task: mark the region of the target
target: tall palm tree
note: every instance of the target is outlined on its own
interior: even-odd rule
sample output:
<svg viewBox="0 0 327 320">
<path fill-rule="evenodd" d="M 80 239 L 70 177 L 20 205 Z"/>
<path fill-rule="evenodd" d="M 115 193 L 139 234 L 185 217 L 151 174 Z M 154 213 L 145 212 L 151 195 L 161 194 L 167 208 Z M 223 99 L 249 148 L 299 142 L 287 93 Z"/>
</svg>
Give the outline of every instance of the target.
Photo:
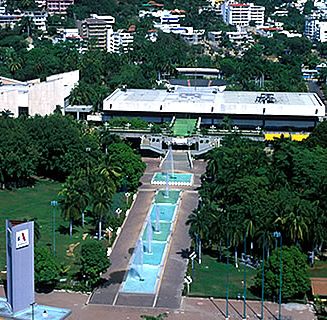
<svg viewBox="0 0 327 320">
<path fill-rule="evenodd" d="M 199 247 L 198 250 L 199 258 L 199 262 L 201 261 L 202 243 L 202 241 L 206 241 L 208 238 L 210 227 L 208 212 L 202 209 L 198 210 L 196 210 L 191 213 L 188 218 L 186 222 L 186 225 L 190 225 L 190 233 L 194 239 L 198 237 L 198 243 Z"/>
<path fill-rule="evenodd" d="M 88 200 L 87 190 L 84 189 L 85 183 L 81 176 L 81 173 L 78 173 L 77 176 L 69 176 L 63 188 L 59 193 L 59 195 L 61 198 L 59 202 L 65 220 L 69 220 L 69 231 L 70 237 L 72 237 L 73 227 L 73 221 L 78 219 L 87 206 Z"/>
<path fill-rule="evenodd" d="M 113 172 L 107 168 L 100 165 L 99 167 L 92 170 L 89 181 L 90 187 L 90 195 L 92 210 L 92 212 L 98 223 L 98 239 L 101 240 L 102 224 L 103 220 L 109 213 L 110 206 L 112 197 L 116 190 L 115 181 L 111 178 L 115 176 Z"/>
</svg>

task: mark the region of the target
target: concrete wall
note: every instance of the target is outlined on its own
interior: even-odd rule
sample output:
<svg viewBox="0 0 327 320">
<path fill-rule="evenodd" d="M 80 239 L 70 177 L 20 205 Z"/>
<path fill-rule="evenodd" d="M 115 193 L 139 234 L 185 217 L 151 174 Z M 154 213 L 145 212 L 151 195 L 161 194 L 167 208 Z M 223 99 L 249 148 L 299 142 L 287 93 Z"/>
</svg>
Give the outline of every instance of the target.
<svg viewBox="0 0 327 320">
<path fill-rule="evenodd" d="M 18 107 L 29 107 L 29 115 L 33 116 L 39 114 L 43 116 L 52 113 L 55 109 L 56 105 L 60 105 L 63 109 L 64 105 L 64 101 L 69 95 L 74 86 L 78 84 L 79 78 L 79 70 L 55 75 L 46 78 L 46 81 L 41 82 L 40 79 L 35 79 L 22 84 L 12 85 L 6 85 L 0 86 L 0 111 L 7 109 L 11 110 L 16 118 L 18 115 Z"/>
</svg>

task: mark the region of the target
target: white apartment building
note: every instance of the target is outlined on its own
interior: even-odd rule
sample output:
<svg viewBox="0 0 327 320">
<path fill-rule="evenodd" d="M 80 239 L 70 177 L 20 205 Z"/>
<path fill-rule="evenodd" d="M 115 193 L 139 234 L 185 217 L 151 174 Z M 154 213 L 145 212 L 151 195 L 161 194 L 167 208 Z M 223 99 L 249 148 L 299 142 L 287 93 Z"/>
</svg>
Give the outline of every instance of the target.
<svg viewBox="0 0 327 320">
<path fill-rule="evenodd" d="M 37 29 L 41 30 L 42 31 L 46 31 L 46 23 L 48 15 L 49 14 L 45 11 L 35 11 L 31 12 L 25 12 L 21 14 L 0 14 L 0 27 L 4 28 L 7 27 L 14 28 L 15 25 L 24 17 L 30 17 L 32 20 Z"/>
<path fill-rule="evenodd" d="M 125 53 L 131 50 L 133 50 L 134 34 L 125 30 L 121 29 L 115 32 L 111 29 L 112 30 L 108 30 L 107 37 L 107 51 L 113 53 Z"/>
<path fill-rule="evenodd" d="M 310 15 L 312 16 L 307 16 L 305 22 L 305 26 L 304 35 L 310 39 L 311 41 L 326 42 L 327 40 L 327 21 L 320 21 L 320 20 L 317 15 Z"/>
<path fill-rule="evenodd" d="M 40 8 L 45 9 L 47 4 L 47 1 L 45 0 L 35 0 L 36 5 Z"/>
<path fill-rule="evenodd" d="M 68 100 L 71 90 L 78 84 L 79 78 L 79 70 L 68 72 L 47 77 L 45 81 L 41 81 L 41 79 L 36 79 L 24 82 L 19 81 L 2 77 L 0 77 L 1 84 L 0 89 L 0 111 L 9 109 L 14 115 L 15 118 L 22 114 L 33 116 L 38 114 L 43 116 L 53 113 L 57 105 L 60 105 L 63 109 L 68 104 Z"/>
<path fill-rule="evenodd" d="M 46 5 L 47 11 L 51 14 L 65 14 L 67 13 L 67 9 L 69 6 L 74 4 L 74 0 L 46 0 Z"/>
<path fill-rule="evenodd" d="M 226 24 L 244 27 L 249 25 L 252 20 L 257 26 L 264 26 L 264 17 L 265 7 L 261 6 L 257 6 L 252 3 L 232 3 L 228 1 L 222 5 L 222 13 L 223 19 Z"/>
<path fill-rule="evenodd" d="M 212 32 L 208 32 L 208 40 L 212 42 L 216 42 L 214 43 L 221 41 L 223 33 L 222 31 L 210 31 Z"/>
<path fill-rule="evenodd" d="M 180 33 L 180 35 L 184 41 L 191 45 L 196 45 L 201 43 L 204 41 L 205 31 L 206 30 L 193 30 L 190 32 L 186 32 Z"/>
<path fill-rule="evenodd" d="M 108 35 L 113 29 L 113 25 L 115 22 L 115 18 L 111 16 L 99 16 L 93 13 L 90 18 L 78 22 L 80 33 L 82 37 L 88 40 L 89 44 L 93 46 L 103 50 L 107 50 Z"/>
</svg>

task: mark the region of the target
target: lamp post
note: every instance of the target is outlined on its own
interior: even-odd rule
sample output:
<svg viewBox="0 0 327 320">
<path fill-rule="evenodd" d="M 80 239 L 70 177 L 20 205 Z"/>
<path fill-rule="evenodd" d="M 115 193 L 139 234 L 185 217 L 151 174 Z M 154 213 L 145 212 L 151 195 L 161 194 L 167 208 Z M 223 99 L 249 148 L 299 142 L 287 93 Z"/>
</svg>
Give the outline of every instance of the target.
<svg viewBox="0 0 327 320">
<path fill-rule="evenodd" d="M 262 260 L 262 282 L 261 299 L 261 320 L 264 320 L 264 271 L 265 249 L 265 236 L 263 239 Z"/>
<path fill-rule="evenodd" d="M 229 234 L 227 230 L 227 263 L 226 281 L 226 320 L 230 319 L 229 318 Z"/>
<path fill-rule="evenodd" d="M 278 320 L 281 320 L 281 309 L 282 291 L 282 236 L 281 232 L 279 232 L 275 231 L 274 233 L 273 231 L 273 236 L 277 242 L 278 237 L 280 241 L 280 269 L 279 286 L 279 313 Z"/>
<path fill-rule="evenodd" d="M 32 315 L 31 313 L 32 317 L 32 320 L 34 320 L 34 309 L 36 302 L 33 302 L 30 304 L 32 309 Z"/>
<path fill-rule="evenodd" d="M 54 200 L 50 202 L 50 204 L 52 207 L 53 215 L 52 219 L 53 235 L 53 254 L 55 257 L 56 253 L 56 244 L 55 233 L 56 225 L 55 227 L 56 221 L 56 216 L 55 218 L 56 212 L 56 208 L 58 205 L 58 201 Z"/>
<path fill-rule="evenodd" d="M 245 320 L 247 319 L 246 312 L 246 266 L 247 262 L 246 253 L 246 233 L 245 231 L 244 238 L 244 257 L 245 261 L 244 262 L 244 272 L 243 289 L 243 320 Z"/>
<path fill-rule="evenodd" d="M 230 243 L 229 234 L 229 228 L 228 230 L 229 224 L 229 213 L 227 210 L 227 237 L 226 241 L 227 247 L 227 254 L 226 261 L 227 265 L 226 278 L 226 316 L 225 314 L 226 320 L 230 319 L 229 318 L 229 247 Z"/>
</svg>

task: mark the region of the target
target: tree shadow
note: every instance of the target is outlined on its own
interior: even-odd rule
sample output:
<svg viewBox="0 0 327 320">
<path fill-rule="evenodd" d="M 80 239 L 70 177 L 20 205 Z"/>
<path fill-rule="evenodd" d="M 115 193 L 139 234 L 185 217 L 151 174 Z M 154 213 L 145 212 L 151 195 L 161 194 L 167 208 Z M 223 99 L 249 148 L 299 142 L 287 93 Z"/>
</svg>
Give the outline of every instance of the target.
<svg viewBox="0 0 327 320">
<path fill-rule="evenodd" d="M 189 248 L 185 248 L 187 249 L 181 249 L 181 250 L 176 252 L 176 254 L 180 255 L 183 259 L 185 259 L 189 258 L 189 256 L 191 252 Z"/>
<path fill-rule="evenodd" d="M 128 249 L 128 253 L 131 255 L 134 253 L 135 247 L 132 247 Z"/>
<path fill-rule="evenodd" d="M 102 279 L 105 281 L 101 284 L 99 285 L 103 288 L 106 288 L 110 286 L 111 285 L 117 284 L 121 284 L 123 282 L 125 274 L 125 270 L 120 270 L 122 271 L 116 271 L 109 274 L 109 279 L 107 280 Z"/>
<path fill-rule="evenodd" d="M 69 225 L 68 227 L 61 225 L 57 228 L 57 230 L 58 232 L 63 235 L 68 235 L 69 233 Z"/>
<path fill-rule="evenodd" d="M 35 290 L 38 293 L 43 293 L 47 294 L 51 292 L 55 289 L 55 283 L 39 283 L 41 284 L 37 284 Z"/>
</svg>

